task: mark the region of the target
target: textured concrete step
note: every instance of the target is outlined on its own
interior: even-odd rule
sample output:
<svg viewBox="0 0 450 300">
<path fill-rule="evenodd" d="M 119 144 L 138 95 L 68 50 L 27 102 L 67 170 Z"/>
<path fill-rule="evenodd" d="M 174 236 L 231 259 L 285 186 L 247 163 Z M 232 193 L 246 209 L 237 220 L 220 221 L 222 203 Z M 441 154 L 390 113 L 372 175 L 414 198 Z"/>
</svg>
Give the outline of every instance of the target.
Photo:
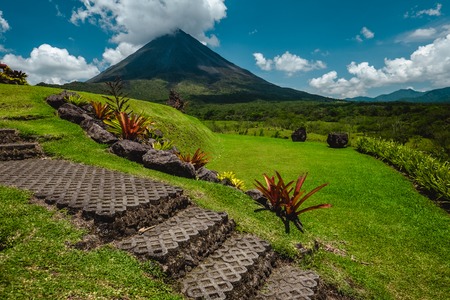
<svg viewBox="0 0 450 300">
<path fill-rule="evenodd" d="M 194 266 L 198 265 L 200 260 L 209 255 L 221 245 L 230 234 L 234 227 L 234 222 L 229 220 L 227 213 L 219 213 L 207 210 L 197 207 L 190 207 L 164 222 L 142 233 L 127 238 L 117 243 L 117 247 L 130 252 L 144 259 L 152 259 L 160 262 L 165 272 L 173 278 L 178 278 L 184 276 L 186 271 L 190 271 Z"/>
<path fill-rule="evenodd" d="M 38 143 L 26 143 L 23 142 L 19 143 L 0 144 L 0 161 L 13 160 L 20 160 L 39 157 L 42 156 L 42 150 Z"/>
<path fill-rule="evenodd" d="M 304 271 L 292 265 L 286 264 L 281 264 L 275 268 L 263 287 L 258 293 L 255 299 L 260 300 L 303 300 L 316 299 L 319 277 L 317 274 L 312 271 Z"/>
<path fill-rule="evenodd" d="M 190 200 L 182 194 L 182 189 L 146 179 L 133 176 L 100 168 L 58 160 L 48 160 L 30 159 L 21 161 L 0 161 L 0 184 L 29 190 L 35 193 L 37 197 L 42 198 L 49 204 L 56 204 L 58 208 L 66 208 L 72 213 L 81 212 L 85 218 L 94 220 L 99 235 L 106 240 L 113 239 L 120 236 L 135 234 L 138 229 L 158 224 L 175 214 L 178 209 L 188 207 Z"/>
<path fill-rule="evenodd" d="M 234 234 L 216 251 L 190 272 L 180 282 L 182 291 L 187 297 L 195 299 L 253 299 L 256 295 L 256 291 L 264 282 L 267 277 L 270 273 L 275 260 L 275 256 L 269 244 L 265 241 L 253 236 L 240 234 Z"/>
<path fill-rule="evenodd" d="M 20 141 L 20 138 L 17 131 L 14 129 L 0 128 L 0 144 L 5 144 L 14 143 Z"/>
</svg>

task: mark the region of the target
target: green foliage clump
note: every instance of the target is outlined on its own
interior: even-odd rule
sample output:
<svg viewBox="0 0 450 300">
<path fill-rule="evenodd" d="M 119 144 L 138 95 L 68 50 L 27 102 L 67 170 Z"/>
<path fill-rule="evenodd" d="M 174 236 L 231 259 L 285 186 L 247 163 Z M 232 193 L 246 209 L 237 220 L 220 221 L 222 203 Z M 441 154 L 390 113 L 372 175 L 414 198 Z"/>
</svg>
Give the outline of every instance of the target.
<svg viewBox="0 0 450 300">
<path fill-rule="evenodd" d="M 257 202 L 263 206 L 263 208 L 254 211 L 268 210 L 273 211 L 277 216 L 281 218 L 285 226 L 286 233 L 290 233 L 290 221 L 303 233 L 303 225 L 299 219 L 299 215 L 305 212 L 312 210 L 331 207 L 331 204 L 321 204 L 301 209 L 300 206 L 311 196 L 327 185 L 328 184 L 323 184 L 315 188 L 305 195 L 305 191 L 301 189 L 306 179 L 307 174 L 300 176 L 297 180 L 295 187 L 291 187 L 295 181 L 291 181 L 286 184 L 280 174 L 276 172 L 277 179 L 274 176 L 270 177 L 265 174 L 263 175 L 266 183 L 266 186 L 257 180 L 255 186 L 264 196 L 269 201 L 263 204 Z"/>
<path fill-rule="evenodd" d="M 396 167 L 400 170 L 405 172 L 410 176 L 421 186 L 439 197 L 450 200 L 450 164 L 448 161 L 442 162 L 435 158 L 429 155 L 424 153 L 399 144 L 393 141 L 387 141 L 375 138 L 362 137 L 358 139 L 356 148 L 359 152 L 371 155 L 388 162 Z"/>
<path fill-rule="evenodd" d="M 64 99 L 69 103 L 73 104 L 77 106 L 83 106 L 88 104 L 90 103 L 86 100 L 80 95 L 76 93 L 72 92 L 68 92 L 66 93 L 65 94 Z"/>
<path fill-rule="evenodd" d="M 165 139 L 159 139 L 161 140 L 156 140 L 156 141 L 152 143 L 152 147 L 156 150 L 163 150 L 161 151 L 167 150 L 171 150 L 175 146 L 173 142 L 169 140 Z"/>
<path fill-rule="evenodd" d="M 223 172 L 218 174 L 217 177 L 220 181 L 224 181 L 224 180 L 231 184 L 234 187 L 240 190 L 245 190 L 245 185 L 244 181 L 237 178 L 234 172 L 229 171 L 227 172 Z"/>
<path fill-rule="evenodd" d="M 0 64 L 0 69 L 4 70 L 2 71 L 4 72 L 0 72 L 0 83 L 7 84 L 28 85 L 26 78 L 29 76 L 24 72 L 16 70 L 12 70 L 10 67 L 5 64 Z"/>
</svg>

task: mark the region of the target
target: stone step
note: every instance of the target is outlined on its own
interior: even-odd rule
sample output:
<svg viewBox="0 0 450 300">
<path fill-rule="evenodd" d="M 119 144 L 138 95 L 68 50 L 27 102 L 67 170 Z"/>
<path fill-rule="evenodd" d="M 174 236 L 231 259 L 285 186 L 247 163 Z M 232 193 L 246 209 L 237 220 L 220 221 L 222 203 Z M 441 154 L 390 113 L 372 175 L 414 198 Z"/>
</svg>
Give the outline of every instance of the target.
<svg viewBox="0 0 450 300">
<path fill-rule="evenodd" d="M 0 144 L 5 144 L 14 143 L 20 141 L 20 138 L 17 131 L 14 129 L 0 128 Z"/>
<path fill-rule="evenodd" d="M 29 143 L 19 142 L 21 143 L 16 143 L 0 144 L 0 161 L 13 160 L 20 160 L 39 157 L 43 154 L 41 147 L 38 143 Z"/>
<path fill-rule="evenodd" d="M 258 294 L 255 298 L 257 300 L 300 300 L 305 300 L 316 299 L 319 281 L 319 277 L 314 271 L 304 271 L 291 264 L 278 263 L 276 268 L 273 269 L 272 273 Z"/>
<path fill-rule="evenodd" d="M 128 235 L 134 234 L 141 228 L 158 224 L 175 214 L 178 209 L 187 207 L 190 203 L 189 199 L 183 195 L 182 189 L 158 182 L 100 168 L 58 160 L 49 160 L 30 159 L 22 161 L 0 161 L 0 184 L 11 186 L 32 191 L 39 198 L 43 199 L 50 204 L 55 204 L 59 208 L 66 208 L 71 213 L 79 213 L 88 220 L 94 220 L 97 234 L 106 241 Z"/>
<path fill-rule="evenodd" d="M 189 298 L 198 299 L 254 299 L 258 288 L 262 286 L 267 276 L 269 276 L 275 260 L 275 255 L 268 243 L 254 236 L 241 234 L 233 234 L 221 247 L 190 272 L 180 282 L 182 292 Z"/>
<path fill-rule="evenodd" d="M 219 213 L 207 210 L 197 207 L 190 207 L 163 223 L 150 228 L 144 232 L 127 238 L 115 244 L 119 249 L 126 250 L 143 259 L 150 259 L 158 261 L 162 266 L 164 271 L 173 278 L 178 278 L 183 276 L 202 260 L 216 250 L 225 240 L 230 234 L 234 227 L 234 222 L 229 220 L 227 213 Z"/>
</svg>

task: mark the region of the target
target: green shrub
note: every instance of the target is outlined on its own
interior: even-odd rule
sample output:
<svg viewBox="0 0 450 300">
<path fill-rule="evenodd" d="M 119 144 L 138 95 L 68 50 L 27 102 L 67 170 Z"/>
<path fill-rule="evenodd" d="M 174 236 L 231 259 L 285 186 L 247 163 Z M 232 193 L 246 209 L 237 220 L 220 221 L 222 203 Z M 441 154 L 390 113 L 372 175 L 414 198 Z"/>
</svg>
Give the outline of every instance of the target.
<svg viewBox="0 0 450 300">
<path fill-rule="evenodd" d="M 402 145 L 392 141 L 387 141 L 379 139 L 363 137 L 358 139 L 356 149 L 360 152 L 374 156 L 395 166 L 401 171 L 405 172 L 418 184 L 439 198 L 450 200 L 450 162 L 442 162 L 435 158 L 429 155 Z"/>
<path fill-rule="evenodd" d="M 28 76 L 27 74 L 21 71 L 16 70 L 12 70 L 10 67 L 5 64 L 0 64 L 0 69 L 4 70 L 2 71 L 4 72 L 0 72 L 0 83 L 8 84 L 27 85 L 28 85 L 26 79 Z"/>
</svg>

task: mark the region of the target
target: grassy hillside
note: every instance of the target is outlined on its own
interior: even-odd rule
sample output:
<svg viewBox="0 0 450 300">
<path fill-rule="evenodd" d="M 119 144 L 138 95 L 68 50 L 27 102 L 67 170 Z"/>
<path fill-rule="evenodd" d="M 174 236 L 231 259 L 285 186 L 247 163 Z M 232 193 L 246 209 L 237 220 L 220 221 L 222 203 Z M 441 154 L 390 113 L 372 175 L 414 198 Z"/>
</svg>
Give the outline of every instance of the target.
<svg viewBox="0 0 450 300">
<path fill-rule="evenodd" d="M 134 111 L 144 111 L 165 127 L 166 134 L 183 150 L 192 150 L 199 146 L 211 153 L 212 161 L 207 167 L 221 171 L 232 171 L 251 188 L 255 178 L 261 181 L 263 172 L 272 175 L 276 169 L 289 181 L 304 172 L 310 173 L 305 184 L 308 190 L 326 182 L 330 184 L 306 202 L 307 206 L 325 202 L 334 205 L 329 209 L 309 212 L 301 216 L 306 232 L 302 234 L 293 228 L 290 235 L 285 234 L 283 224 L 271 214 L 266 212 L 254 213 L 256 206 L 247 196 L 235 190 L 221 185 L 175 177 L 148 169 L 110 154 L 104 147 L 90 140 L 78 126 L 57 118 L 54 114 L 54 110 L 42 100 L 46 96 L 60 91 L 52 88 L 5 86 L 0 85 L 0 127 L 18 128 L 26 134 L 39 135 L 45 151 L 51 155 L 165 181 L 180 186 L 201 206 L 216 210 L 225 210 L 237 221 L 239 230 L 254 233 L 270 241 L 278 251 L 296 259 L 300 257 L 297 246 L 300 242 L 306 249 L 318 244 L 319 248 L 299 262 L 305 267 L 314 269 L 329 283 L 336 285 L 340 291 L 358 298 L 381 299 L 445 299 L 450 292 L 450 217 L 430 201 L 416 192 L 411 183 L 396 171 L 371 157 L 360 154 L 352 149 L 332 149 L 319 142 L 293 143 L 287 140 L 233 135 L 214 135 L 195 119 L 183 115 L 170 108 L 145 102 L 133 102 Z M 10 249 L 7 255 L 0 251 L 0 268 L 12 268 L 10 259 L 16 252 Z M 15 199 L 13 203 L 24 203 L 24 197 L 8 190 L 6 197 Z M 110 291 L 103 291 L 95 295 L 90 292 L 83 294 L 95 297 L 114 298 Z M 107 286 L 109 281 L 101 271 L 92 276 Z M 45 277 L 30 282 L 37 290 L 44 285 Z M 48 272 L 72 272 L 58 270 L 49 259 Z M 12 204 L 0 206 L 0 214 L 9 213 Z M 25 263 L 21 273 L 33 274 L 29 264 Z M 129 272 L 131 261 L 125 260 L 120 266 Z M 68 234 L 67 240 L 77 240 L 78 234 Z M 98 99 L 102 97 L 82 93 L 85 97 Z M 61 293 L 56 298 L 64 298 L 67 294 Z M 84 259 L 88 252 L 79 256 Z M 28 239 L 34 241 L 33 234 Z"/>
<path fill-rule="evenodd" d="M 60 138 L 64 131 L 61 127 L 78 128 L 74 125 L 55 117 L 55 110 L 45 103 L 44 99 L 51 94 L 56 94 L 62 91 L 61 89 L 42 87 L 5 85 L 0 85 L 0 125 L 1 127 L 10 126 L 18 128 L 26 135 L 50 135 L 54 138 Z M 155 127 L 161 130 L 164 134 L 164 136 L 174 142 L 178 149 L 183 152 L 193 152 L 199 147 L 206 151 L 213 152 L 217 139 L 214 134 L 199 121 L 195 118 L 184 114 L 165 105 L 133 100 L 131 102 L 131 109 L 135 112 L 150 116 L 155 123 Z M 85 100 L 106 101 L 100 95 L 83 92 L 78 92 Z"/>
</svg>

